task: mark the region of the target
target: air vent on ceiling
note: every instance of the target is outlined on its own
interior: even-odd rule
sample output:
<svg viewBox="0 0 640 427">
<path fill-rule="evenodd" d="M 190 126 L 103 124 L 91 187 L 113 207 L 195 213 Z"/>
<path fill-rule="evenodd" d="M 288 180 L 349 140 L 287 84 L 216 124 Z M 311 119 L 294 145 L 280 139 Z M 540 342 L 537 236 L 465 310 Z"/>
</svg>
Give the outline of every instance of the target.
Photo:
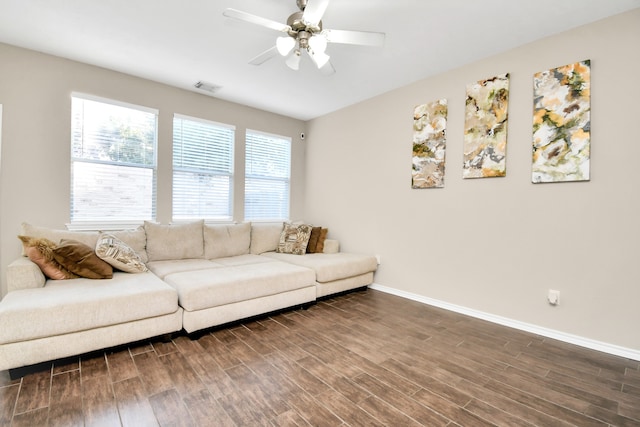
<svg viewBox="0 0 640 427">
<path fill-rule="evenodd" d="M 222 87 L 214 84 L 202 81 L 198 81 L 198 82 L 194 84 L 194 87 L 203 91 L 209 92 L 211 93 L 215 93 L 221 89 Z"/>
</svg>

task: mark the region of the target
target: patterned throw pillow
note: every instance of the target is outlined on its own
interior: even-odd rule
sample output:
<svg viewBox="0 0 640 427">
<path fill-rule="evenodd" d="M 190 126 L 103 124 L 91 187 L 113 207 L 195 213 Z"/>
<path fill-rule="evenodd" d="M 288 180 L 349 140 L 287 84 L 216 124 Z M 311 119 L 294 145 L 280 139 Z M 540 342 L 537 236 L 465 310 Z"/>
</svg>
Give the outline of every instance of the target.
<svg viewBox="0 0 640 427">
<path fill-rule="evenodd" d="M 132 273 L 139 273 L 148 271 L 147 267 L 142 261 L 141 257 L 128 245 L 113 235 L 108 233 L 101 233 L 97 243 L 95 251 L 97 256 L 108 263 L 113 267 L 125 272 Z"/>
<path fill-rule="evenodd" d="M 285 223 L 283 230 L 280 236 L 280 240 L 276 252 L 300 255 L 304 255 L 306 253 L 306 249 L 312 230 L 312 226 L 305 224 L 297 224 Z"/>
</svg>

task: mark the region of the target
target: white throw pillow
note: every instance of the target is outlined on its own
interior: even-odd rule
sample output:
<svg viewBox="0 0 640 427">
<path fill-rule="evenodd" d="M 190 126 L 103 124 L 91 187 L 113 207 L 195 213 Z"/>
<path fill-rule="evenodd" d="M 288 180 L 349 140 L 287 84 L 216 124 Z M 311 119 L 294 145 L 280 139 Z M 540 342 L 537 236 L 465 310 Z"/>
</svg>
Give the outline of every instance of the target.
<svg viewBox="0 0 640 427">
<path fill-rule="evenodd" d="M 143 226 L 140 226 L 135 229 L 107 231 L 108 233 L 119 239 L 133 249 L 143 262 L 147 263 L 148 259 L 146 251 L 146 234 Z"/>
<path fill-rule="evenodd" d="M 108 263 L 113 267 L 128 273 L 139 273 L 148 271 L 140 256 L 128 245 L 113 235 L 108 233 L 101 233 L 96 246 L 95 251 L 97 256 Z"/>
</svg>

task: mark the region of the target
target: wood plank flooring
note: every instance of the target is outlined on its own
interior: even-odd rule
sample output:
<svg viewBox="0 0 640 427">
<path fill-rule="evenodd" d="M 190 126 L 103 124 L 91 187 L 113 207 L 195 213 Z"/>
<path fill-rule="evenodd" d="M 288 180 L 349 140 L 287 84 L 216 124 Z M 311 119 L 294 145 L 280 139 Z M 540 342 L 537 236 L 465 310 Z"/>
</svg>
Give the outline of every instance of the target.
<svg viewBox="0 0 640 427">
<path fill-rule="evenodd" d="M 640 363 L 532 335 L 369 289 L 323 301 L 306 310 L 291 311 L 209 332 L 195 341 L 181 335 L 168 342 L 154 341 L 77 360 L 11 381 L 7 372 L 0 372 L 0 425 L 7 426 L 421 426 L 640 426 Z"/>
</svg>

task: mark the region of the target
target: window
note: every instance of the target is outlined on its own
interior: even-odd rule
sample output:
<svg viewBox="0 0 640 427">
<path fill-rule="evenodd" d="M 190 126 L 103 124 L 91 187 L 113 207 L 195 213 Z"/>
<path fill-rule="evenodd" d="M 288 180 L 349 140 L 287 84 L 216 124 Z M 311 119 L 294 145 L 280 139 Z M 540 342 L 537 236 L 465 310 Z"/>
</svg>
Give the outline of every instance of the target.
<svg viewBox="0 0 640 427">
<path fill-rule="evenodd" d="M 175 115 L 173 122 L 173 220 L 179 220 L 201 218 L 212 220 L 232 220 L 233 155 L 235 128 L 231 126 L 183 116 Z"/>
<path fill-rule="evenodd" d="M 289 218 L 290 170 L 291 154 L 291 139 L 248 130 L 246 137 L 245 182 L 245 220 L 285 220 Z"/>
<path fill-rule="evenodd" d="M 155 219 L 156 207 L 156 170 L 157 110 L 82 95 L 72 94 L 71 174 L 71 224 L 138 223 L 142 221 Z"/>
</svg>

